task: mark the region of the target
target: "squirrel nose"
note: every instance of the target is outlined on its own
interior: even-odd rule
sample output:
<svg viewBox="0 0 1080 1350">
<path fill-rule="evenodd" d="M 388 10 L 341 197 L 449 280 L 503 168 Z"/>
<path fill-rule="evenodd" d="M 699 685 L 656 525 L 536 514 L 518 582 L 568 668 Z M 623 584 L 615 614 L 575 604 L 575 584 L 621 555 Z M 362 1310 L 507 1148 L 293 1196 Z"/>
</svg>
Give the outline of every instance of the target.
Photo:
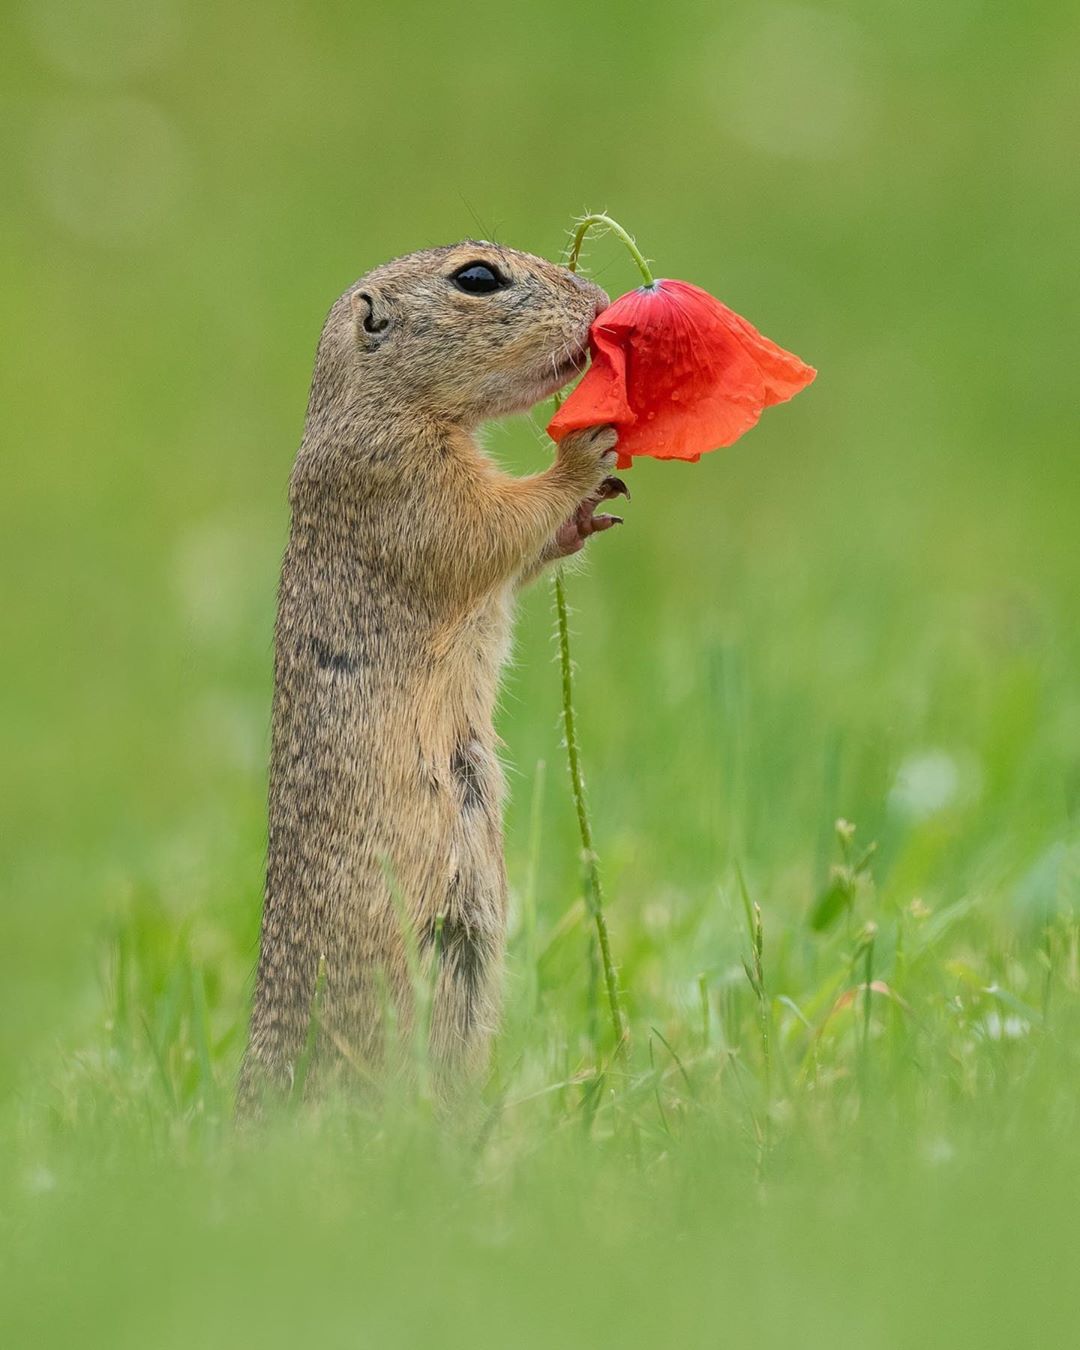
<svg viewBox="0 0 1080 1350">
<path fill-rule="evenodd" d="M 592 298 L 597 316 L 610 305 L 610 300 L 606 292 L 593 282 L 576 274 L 578 273 L 567 271 L 572 281 L 577 288 Z"/>
</svg>

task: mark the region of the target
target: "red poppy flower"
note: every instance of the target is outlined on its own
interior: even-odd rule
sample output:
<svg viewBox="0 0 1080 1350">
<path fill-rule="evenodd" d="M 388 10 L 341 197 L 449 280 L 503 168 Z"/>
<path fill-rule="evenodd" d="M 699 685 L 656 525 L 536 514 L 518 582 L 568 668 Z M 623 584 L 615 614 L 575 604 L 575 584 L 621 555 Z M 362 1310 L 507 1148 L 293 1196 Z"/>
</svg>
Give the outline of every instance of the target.
<svg viewBox="0 0 1080 1350">
<path fill-rule="evenodd" d="M 612 423 L 619 431 L 618 468 L 628 468 L 634 455 L 696 462 L 703 452 L 731 444 L 756 423 L 765 407 L 790 399 L 814 379 L 816 371 L 760 334 L 751 324 L 699 287 L 676 280 L 660 280 L 619 298 L 595 320 L 590 331 L 591 363 L 587 373 L 550 422 L 548 432 L 557 442 L 570 431 L 602 423 Z"/>
</svg>

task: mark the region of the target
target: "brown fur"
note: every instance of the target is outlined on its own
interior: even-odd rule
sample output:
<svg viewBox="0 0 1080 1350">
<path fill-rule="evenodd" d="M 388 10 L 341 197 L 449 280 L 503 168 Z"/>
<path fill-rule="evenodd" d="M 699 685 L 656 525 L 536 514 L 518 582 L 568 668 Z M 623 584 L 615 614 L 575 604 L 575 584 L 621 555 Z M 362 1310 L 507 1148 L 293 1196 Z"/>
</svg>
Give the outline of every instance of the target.
<svg viewBox="0 0 1080 1350">
<path fill-rule="evenodd" d="M 240 1080 L 240 1108 L 256 1106 L 266 1089 L 288 1090 L 307 1035 L 320 957 L 326 969 L 317 1054 L 320 1074 L 336 1061 L 376 1072 L 390 1052 L 386 1012 L 391 1009 L 400 1033 L 411 1025 L 413 1006 L 407 935 L 434 985 L 429 1048 L 437 1076 L 448 1082 L 481 1070 L 498 1016 L 506 905 L 501 809 L 504 788 L 492 723 L 499 671 L 507 650 L 514 588 L 571 547 L 556 539 L 584 500 L 596 499 L 616 436 L 608 427 L 566 437 L 547 471 L 520 480 L 498 471 L 471 434 L 486 419 L 526 409 L 573 378 L 582 363 L 588 327 L 607 299 L 599 288 L 544 260 L 486 243 L 468 242 L 402 257 L 372 271 L 334 303 L 320 338 L 304 436 L 291 479 L 292 526 L 281 578 L 276 636 L 267 877 L 251 1034 Z M 463 295 L 448 278 L 473 260 L 495 264 L 513 283 L 492 295 Z"/>
</svg>

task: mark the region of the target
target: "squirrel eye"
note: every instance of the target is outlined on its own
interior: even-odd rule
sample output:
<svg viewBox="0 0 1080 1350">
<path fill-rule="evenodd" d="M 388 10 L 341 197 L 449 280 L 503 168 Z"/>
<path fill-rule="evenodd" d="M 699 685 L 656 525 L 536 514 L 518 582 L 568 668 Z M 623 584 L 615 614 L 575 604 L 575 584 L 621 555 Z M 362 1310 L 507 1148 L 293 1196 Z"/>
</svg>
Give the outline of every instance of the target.
<svg viewBox="0 0 1080 1350">
<path fill-rule="evenodd" d="M 458 288 L 468 294 L 480 295 L 492 293 L 509 283 L 492 267 L 483 263 L 475 262 L 466 265 L 454 273 L 451 279 Z"/>
</svg>

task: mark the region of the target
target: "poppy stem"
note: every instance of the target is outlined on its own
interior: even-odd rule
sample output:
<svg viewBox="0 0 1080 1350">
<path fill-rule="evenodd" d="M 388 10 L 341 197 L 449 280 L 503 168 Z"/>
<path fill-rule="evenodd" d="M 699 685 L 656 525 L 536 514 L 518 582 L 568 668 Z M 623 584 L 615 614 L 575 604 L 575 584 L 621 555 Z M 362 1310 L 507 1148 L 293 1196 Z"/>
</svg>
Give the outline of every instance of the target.
<svg viewBox="0 0 1080 1350">
<path fill-rule="evenodd" d="M 590 213 L 577 222 L 573 235 L 567 265 L 570 271 L 576 271 L 582 246 L 586 235 L 593 226 L 601 226 L 616 234 L 625 245 L 637 264 L 646 286 L 652 287 L 655 283 L 652 273 L 644 256 L 627 230 L 611 217 L 603 213 Z"/>
<path fill-rule="evenodd" d="M 555 572 L 554 584 L 562 681 L 563 717 L 569 769 L 582 847 L 587 910 L 595 926 L 617 1055 L 625 1061 L 628 1044 L 628 1033 L 622 1010 L 604 910 L 604 897 L 598 858 L 593 846 L 592 828 L 585 793 L 573 700 L 573 670 L 570 650 L 568 612 L 562 568 Z M 576 223 L 566 264 L 570 271 L 576 271 L 585 237 L 593 226 L 607 228 L 618 236 L 632 255 L 647 287 L 655 284 L 647 262 L 630 234 L 612 218 L 603 213 L 590 213 Z"/>
<path fill-rule="evenodd" d="M 598 858 L 593 846 L 592 826 L 587 804 L 578 742 L 576 717 L 573 699 L 573 672 L 569 640 L 568 611 L 562 569 L 555 572 L 554 585 L 562 683 L 562 709 L 569 770 L 581 841 L 585 876 L 586 908 L 595 925 L 617 1055 L 625 1058 L 627 1038 L 604 910 L 604 897 Z"/>
</svg>

